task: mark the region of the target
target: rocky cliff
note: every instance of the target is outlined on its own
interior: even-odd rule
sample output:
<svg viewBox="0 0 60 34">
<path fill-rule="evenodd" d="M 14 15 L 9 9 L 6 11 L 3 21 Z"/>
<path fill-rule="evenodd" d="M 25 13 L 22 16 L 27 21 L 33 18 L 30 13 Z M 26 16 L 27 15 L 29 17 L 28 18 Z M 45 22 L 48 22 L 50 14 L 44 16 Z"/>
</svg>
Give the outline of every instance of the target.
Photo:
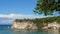
<svg viewBox="0 0 60 34">
<path fill-rule="evenodd" d="M 28 21 L 24 21 L 20 22 L 14 22 L 12 26 L 13 29 L 38 29 L 38 28 L 35 23 Z"/>
</svg>

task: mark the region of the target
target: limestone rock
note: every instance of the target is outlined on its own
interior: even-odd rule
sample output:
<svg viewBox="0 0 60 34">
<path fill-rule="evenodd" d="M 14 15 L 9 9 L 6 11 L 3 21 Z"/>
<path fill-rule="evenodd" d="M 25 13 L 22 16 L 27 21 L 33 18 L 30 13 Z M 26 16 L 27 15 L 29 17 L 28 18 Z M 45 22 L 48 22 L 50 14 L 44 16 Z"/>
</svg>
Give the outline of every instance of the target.
<svg viewBox="0 0 60 34">
<path fill-rule="evenodd" d="M 22 22 L 14 22 L 12 26 L 13 29 L 38 29 L 38 28 L 35 23 L 27 21 L 25 22 L 26 21 Z"/>
</svg>

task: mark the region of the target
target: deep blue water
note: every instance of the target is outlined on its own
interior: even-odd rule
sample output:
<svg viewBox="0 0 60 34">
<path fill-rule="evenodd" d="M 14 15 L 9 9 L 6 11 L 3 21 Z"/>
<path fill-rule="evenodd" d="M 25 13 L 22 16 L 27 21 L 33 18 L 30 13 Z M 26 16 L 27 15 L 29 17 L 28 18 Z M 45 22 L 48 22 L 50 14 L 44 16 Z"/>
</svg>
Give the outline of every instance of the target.
<svg viewBox="0 0 60 34">
<path fill-rule="evenodd" d="M 59 31 L 57 30 L 14 30 L 7 27 L 11 27 L 11 25 L 0 25 L 0 34 L 59 34 Z"/>
<path fill-rule="evenodd" d="M 12 25 L 0 25 L 0 30 L 2 30 L 6 29 L 11 28 Z"/>
</svg>

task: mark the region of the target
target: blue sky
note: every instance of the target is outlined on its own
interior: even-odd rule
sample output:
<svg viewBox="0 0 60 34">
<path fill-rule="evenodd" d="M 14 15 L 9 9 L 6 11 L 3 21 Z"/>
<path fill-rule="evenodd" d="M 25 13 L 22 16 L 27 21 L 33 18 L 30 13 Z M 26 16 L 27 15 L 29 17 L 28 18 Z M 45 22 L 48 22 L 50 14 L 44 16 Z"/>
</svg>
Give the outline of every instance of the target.
<svg viewBox="0 0 60 34">
<path fill-rule="evenodd" d="M 10 15 L 15 16 L 12 14 L 19 15 L 23 15 L 24 17 L 24 15 L 28 16 L 29 15 L 33 15 L 30 17 L 36 16 L 34 17 L 38 17 L 42 16 L 43 18 L 43 15 L 39 15 L 35 14 L 34 13 L 33 11 L 36 6 L 37 0 L 0 0 L 0 17 L 5 17 L 3 16 L 7 17 L 4 15 L 7 15 L 9 17 L 8 15 Z M 12 16 L 10 16 L 10 17 L 11 17 Z"/>
<path fill-rule="evenodd" d="M 28 15 L 26 14 L 31 15 L 40 16 L 44 16 L 42 15 L 33 14 L 35 13 L 33 11 L 36 6 L 37 0 L 0 0 L 0 14 L 24 14 Z"/>
<path fill-rule="evenodd" d="M 33 11 L 35 7 L 37 1 L 35 0 L 0 0 L 0 21 L 1 19 L 0 24 L 11 24 L 10 21 L 11 23 L 11 19 L 10 18 L 14 19 L 19 18 L 23 19 L 24 18 L 33 18 L 40 17 L 40 15 L 33 14 L 35 13 Z M 42 14 L 41 17 L 43 17 Z M 5 18 L 7 19 L 4 19 Z M 9 18 L 9 19 L 8 20 L 8 18 Z M 9 22 L 6 22 L 7 21 Z"/>
<path fill-rule="evenodd" d="M 36 0 L 0 0 L 0 14 L 8 14 L 12 13 L 17 14 L 34 14 L 32 10 L 34 9 L 36 4 Z"/>
<path fill-rule="evenodd" d="M 19 18 L 23 19 L 24 18 L 41 18 L 46 17 L 42 15 L 44 14 L 40 15 L 34 14 L 34 12 L 33 11 L 36 6 L 37 0 L 0 0 L 0 17 L 5 18 L 13 18 L 14 19 Z M 2 24 L 5 24 L 7 22 L 4 22 L 8 20 L 7 19 L 3 20 L 2 18 Z M 56 12 L 55 15 L 58 15 Z M 8 22 L 9 25 L 11 23 L 9 22 Z M 9 21 L 11 21 L 10 19 Z M 0 23 L 1 25 L 1 21 Z M 0 18 L 0 20 L 1 20 L 1 19 Z"/>
</svg>

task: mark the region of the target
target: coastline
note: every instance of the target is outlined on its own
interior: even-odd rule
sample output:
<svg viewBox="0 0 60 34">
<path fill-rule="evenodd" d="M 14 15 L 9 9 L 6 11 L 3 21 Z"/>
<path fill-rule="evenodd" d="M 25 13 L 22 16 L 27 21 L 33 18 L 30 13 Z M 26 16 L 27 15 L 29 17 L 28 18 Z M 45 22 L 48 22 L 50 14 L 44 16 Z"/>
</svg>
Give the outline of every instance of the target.
<svg viewBox="0 0 60 34">
<path fill-rule="evenodd" d="M 28 30 L 33 30 L 31 29 L 36 30 L 39 28 L 36 26 L 37 25 L 33 23 L 28 21 L 27 22 L 23 21 L 25 22 L 14 22 L 11 28 L 13 29 L 17 29 Z"/>
<path fill-rule="evenodd" d="M 58 17 L 57 15 L 57 17 L 53 17 L 41 18 L 29 19 L 16 19 L 14 20 L 11 28 L 14 29 L 60 29 L 60 25 L 59 22 L 56 21 Z M 52 20 L 53 18 L 53 22 Z"/>
</svg>

